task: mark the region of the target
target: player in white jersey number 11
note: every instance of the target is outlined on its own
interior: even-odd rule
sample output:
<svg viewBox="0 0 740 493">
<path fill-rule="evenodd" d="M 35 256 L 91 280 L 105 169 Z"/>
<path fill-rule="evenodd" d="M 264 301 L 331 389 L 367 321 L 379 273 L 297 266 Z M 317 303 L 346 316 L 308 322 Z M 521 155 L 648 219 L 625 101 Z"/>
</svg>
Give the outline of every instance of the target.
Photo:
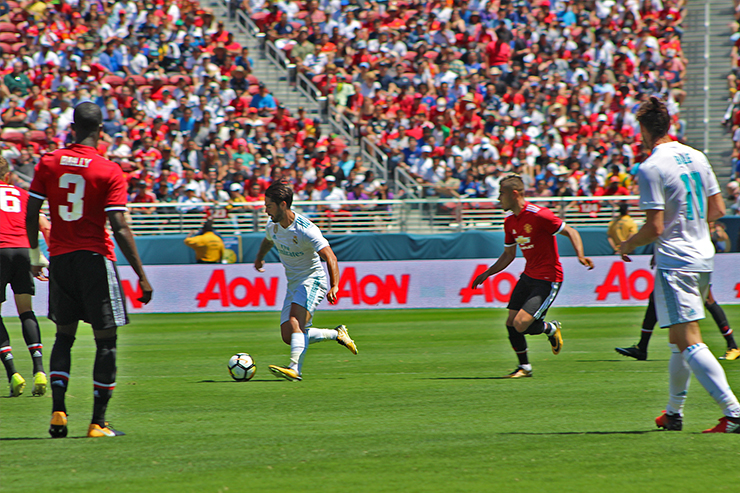
<svg viewBox="0 0 740 493">
<path fill-rule="evenodd" d="M 669 363 L 669 398 L 666 411 L 656 419 L 656 426 L 669 430 L 682 430 L 683 411 L 692 372 L 723 410 L 724 415 L 715 427 L 708 429 L 704 433 L 740 433 L 740 404 L 729 386 L 723 368 L 703 342 L 698 321 L 704 318 L 704 304 L 709 290 L 715 250 L 710 237 L 708 221 L 714 221 L 724 216 L 725 208 L 715 174 L 703 153 L 675 141 L 668 135 L 671 119 L 665 104 L 656 98 L 652 97 L 640 105 L 636 117 L 640 124 L 643 144 L 652 154 L 639 168 L 640 208 L 646 211 L 646 221 L 639 231 L 620 245 L 619 253 L 626 262 L 630 260 L 628 256 L 636 247 L 655 242 L 656 270 L 654 300 L 660 328 L 669 328 L 669 340 L 672 353 Z"/>
</svg>

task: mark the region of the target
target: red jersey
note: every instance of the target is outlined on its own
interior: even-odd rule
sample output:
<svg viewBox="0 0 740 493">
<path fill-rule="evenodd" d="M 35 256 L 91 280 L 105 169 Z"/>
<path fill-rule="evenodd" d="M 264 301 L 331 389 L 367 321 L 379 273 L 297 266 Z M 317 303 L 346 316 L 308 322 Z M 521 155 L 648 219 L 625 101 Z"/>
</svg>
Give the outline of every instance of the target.
<svg viewBox="0 0 740 493">
<path fill-rule="evenodd" d="M 29 244 L 26 232 L 26 209 L 28 197 L 28 192 L 6 183 L 0 181 L 0 248 L 29 248 Z"/>
<path fill-rule="evenodd" d="M 518 216 L 512 213 L 508 214 L 504 221 L 505 241 L 505 247 L 514 246 L 518 244 L 526 261 L 524 274 L 532 278 L 553 282 L 563 282 L 563 272 L 559 257 L 557 243 L 555 235 L 561 231 L 564 225 L 563 221 L 552 213 L 549 209 L 526 202 L 524 207 Z"/>
<path fill-rule="evenodd" d="M 50 257 L 80 250 L 91 251 L 105 256 L 115 262 L 114 245 L 105 228 L 108 211 L 125 211 L 127 202 L 126 183 L 123 173 L 118 165 L 100 156 L 93 147 L 77 144 L 73 144 L 68 147 L 44 155 L 36 166 L 35 175 L 30 187 L 30 195 L 41 200 L 48 199 L 52 225 L 49 246 Z"/>
<path fill-rule="evenodd" d="M 496 66 L 508 63 L 511 56 L 511 49 L 508 44 L 498 40 L 488 43 L 485 49 L 485 54 L 486 54 L 489 66 Z"/>
</svg>

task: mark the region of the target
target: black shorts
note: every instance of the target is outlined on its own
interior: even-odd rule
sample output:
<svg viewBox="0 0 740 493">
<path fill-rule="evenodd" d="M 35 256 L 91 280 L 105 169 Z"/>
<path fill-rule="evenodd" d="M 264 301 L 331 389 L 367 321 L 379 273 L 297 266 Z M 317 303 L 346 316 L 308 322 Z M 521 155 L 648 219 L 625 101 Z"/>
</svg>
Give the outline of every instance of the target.
<svg viewBox="0 0 740 493">
<path fill-rule="evenodd" d="M 519 280 L 513 290 L 507 308 L 511 310 L 523 310 L 535 319 L 541 319 L 545 317 L 547 311 L 554 301 L 560 289 L 561 283 L 534 279 L 526 275 L 522 274 Z"/>
<path fill-rule="evenodd" d="M 93 330 L 110 329 L 127 324 L 128 320 L 124 298 L 115 264 L 101 254 L 88 251 L 77 251 L 51 257 L 49 269 L 49 318 L 59 325 L 67 325 L 82 320 L 92 325 Z"/>
<path fill-rule="evenodd" d="M 10 284 L 14 294 L 35 294 L 35 287 L 31 270 L 29 252 L 29 248 L 4 248 L 0 250 L 0 303 L 5 302 L 7 285 Z"/>
</svg>

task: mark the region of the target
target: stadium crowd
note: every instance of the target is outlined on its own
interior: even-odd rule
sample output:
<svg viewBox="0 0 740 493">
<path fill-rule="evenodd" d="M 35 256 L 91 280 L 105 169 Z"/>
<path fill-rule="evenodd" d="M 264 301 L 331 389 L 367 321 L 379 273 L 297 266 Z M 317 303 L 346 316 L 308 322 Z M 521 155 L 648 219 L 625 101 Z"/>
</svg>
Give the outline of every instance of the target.
<svg viewBox="0 0 740 493">
<path fill-rule="evenodd" d="M 211 12 L 188 0 L 173 2 L 117 1 L 89 4 L 60 2 L 45 3 L 0 2 L 0 89 L 3 129 L 0 139 L 0 153 L 12 164 L 14 184 L 27 188 L 40 155 L 72 143 L 71 124 L 73 107 L 84 101 L 93 101 L 103 109 L 103 139 L 98 152 L 120 164 L 129 179 L 130 203 L 174 202 L 179 212 L 201 212 L 203 201 L 229 202 L 237 210 L 250 208 L 249 202 L 262 201 L 264 191 L 274 179 L 290 180 L 300 192 L 311 182 L 314 199 L 336 200 L 358 196 L 388 198 L 387 187 L 364 168 L 362 160 L 350 156 L 341 138 L 324 132 L 319 121 L 308 117 L 301 107 L 292 115 L 252 73 L 252 62 L 248 49 L 239 45 Z M 333 194 L 327 181 L 330 175 L 338 186 Z M 155 207 L 139 209 L 142 213 L 154 213 Z"/>
<path fill-rule="evenodd" d="M 679 112 L 685 68 L 680 43 L 683 3 L 679 0 L 643 2 L 603 0 L 575 1 L 408 1 L 359 4 L 349 0 L 308 2 L 246 0 L 240 5 L 331 99 L 338 110 L 357 122 L 363 134 L 388 154 L 390 168 L 402 167 L 434 197 L 497 197 L 499 177 L 512 170 L 522 175 L 531 196 L 624 195 L 634 192 L 632 174 L 643 156 L 633 109 L 647 94 L 661 94 L 669 104 L 674 121 L 672 132 L 680 140 L 684 129 Z M 112 0 L 91 4 L 55 0 L 51 3 L 0 1 L 2 155 L 13 165 L 16 184 L 27 185 L 40 155 L 69 143 L 72 108 L 81 101 L 94 101 L 104 109 L 104 141 L 99 152 L 118 162 L 129 176 L 131 202 L 178 202 L 180 212 L 199 211 L 198 201 L 226 201 L 243 204 L 259 200 L 272 179 L 289 179 L 303 198 L 338 200 L 357 198 L 393 198 L 388 185 L 375 178 L 337 135 L 327 133 L 299 107 L 292 115 L 252 73 L 252 56 L 210 11 L 189 0 Z"/>
<path fill-rule="evenodd" d="M 348 0 L 298 3 L 244 0 L 242 6 L 262 29 L 336 105 L 337 109 L 360 126 L 362 134 L 384 150 L 392 167 L 403 167 L 432 194 L 446 196 L 497 197 L 499 176 L 512 170 L 521 173 L 531 195 L 600 195 L 632 192 L 632 166 L 644 159 L 633 109 L 649 94 L 660 94 L 668 103 L 674 122 L 672 134 L 680 140 L 684 132 L 680 115 L 686 63 L 681 47 L 681 26 L 685 11 L 683 0 L 651 1 L 578 0 L 450 1 L 393 0 L 360 5 Z"/>
<path fill-rule="evenodd" d="M 727 186 L 727 198 L 730 205 L 729 212 L 733 214 L 740 214 L 740 0 L 734 0 L 735 18 L 733 23 L 731 40 L 733 44 L 730 62 L 731 69 L 728 77 L 729 105 L 723 119 L 723 123 L 727 129 L 732 134 L 733 148 L 731 155 L 731 179 Z"/>
</svg>

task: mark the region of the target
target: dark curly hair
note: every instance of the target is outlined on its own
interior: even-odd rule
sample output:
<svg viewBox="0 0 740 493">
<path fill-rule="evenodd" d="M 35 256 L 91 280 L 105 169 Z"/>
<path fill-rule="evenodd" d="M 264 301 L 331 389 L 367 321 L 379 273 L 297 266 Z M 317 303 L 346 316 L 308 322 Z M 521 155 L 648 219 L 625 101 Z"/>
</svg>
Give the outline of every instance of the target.
<svg viewBox="0 0 740 493">
<path fill-rule="evenodd" d="M 275 180 L 268 188 L 265 192 L 265 197 L 269 197 L 271 201 L 278 205 L 282 202 L 285 202 L 288 209 L 291 207 L 293 198 L 293 190 L 290 185 L 280 180 Z"/>
<path fill-rule="evenodd" d="M 656 97 L 652 96 L 648 100 L 642 103 L 637 110 L 636 117 L 638 121 L 644 129 L 648 131 L 653 138 L 658 139 L 666 135 L 670 127 L 670 117 L 666 105 Z"/>
</svg>

